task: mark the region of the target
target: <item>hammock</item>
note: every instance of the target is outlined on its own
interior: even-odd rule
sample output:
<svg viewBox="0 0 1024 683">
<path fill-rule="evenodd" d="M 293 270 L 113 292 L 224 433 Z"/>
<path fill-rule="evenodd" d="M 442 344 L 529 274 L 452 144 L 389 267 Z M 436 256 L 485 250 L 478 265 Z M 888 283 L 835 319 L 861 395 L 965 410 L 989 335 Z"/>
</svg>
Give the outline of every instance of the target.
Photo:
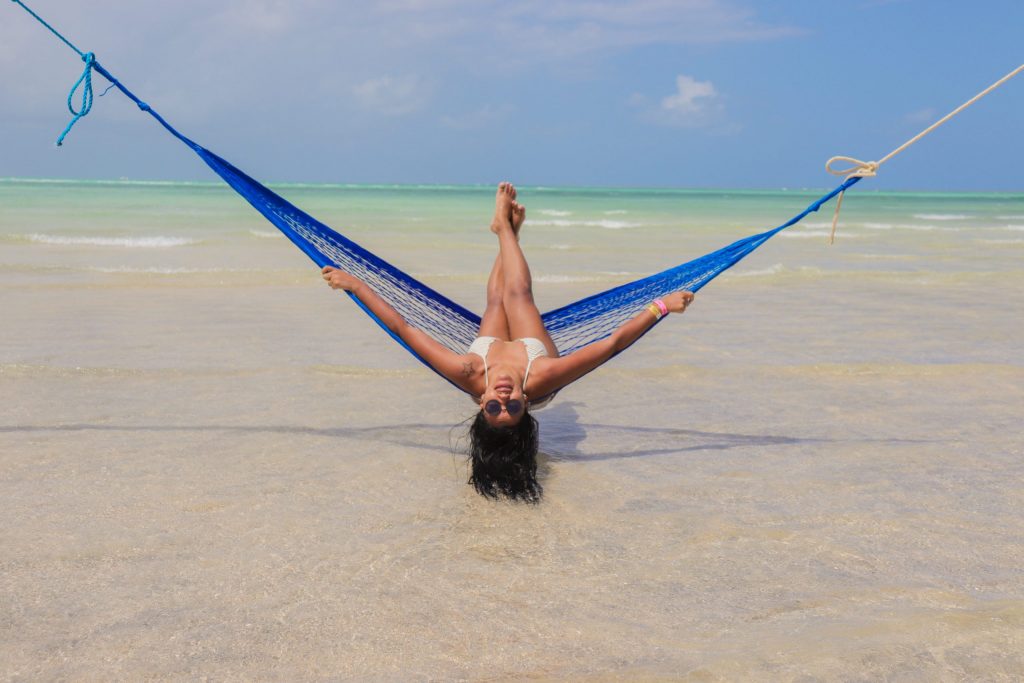
<svg viewBox="0 0 1024 683">
<path fill-rule="evenodd" d="M 181 134 L 147 104 L 138 98 L 96 61 L 93 53 L 83 53 L 19 0 L 13 0 L 82 57 L 86 67 L 68 96 L 68 107 L 74 117 L 57 140 L 59 146 L 74 124 L 91 110 L 92 100 L 91 72 L 95 70 L 200 157 L 219 176 L 319 266 L 335 266 L 365 281 L 411 325 L 425 332 L 452 351 L 463 354 L 477 334 L 481 318 L 309 215 L 220 157 Z M 599 293 L 543 314 L 542 321 L 563 356 L 608 336 L 640 311 L 652 300 L 680 290 L 697 291 L 714 278 L 731 267 L 777 233 L 797 223 L 838 195 L 833 233 L 844 191 L 877 171 L 877 167 L 1024 69 L 1023 65 L 878 162 L 864 162 L 848 157 L 833 157 L 825 167 L 834 174 L 848 176 L 845 181 L 810 204 L 804 210 L 778 227 L 739 240 L 718 250 L 647 277 Z M 385 325 L 351 293 L 347 294 L 391 337 L 431 370 L 437 371 Z M 833 160 L 853 163 L 853 167 L 838 171 L 829 168 Z M 79 110 L 71 102 L 79 86 L 83 86 Z"/>
<path fill-rule="evenodd" d="M 319 266 L 336 266 L 366 282 L 411 325 L 423 331 L 454 352 L 463 354 L 478 333 L 480 317 L 312 217 L 215 154 L 180 135 L 148 106 L 147 111 L 200 156 L 210 168 L 315 262 Z M 750 253 L 779 231 L 791 226 L 861 179 L 855 176 L 849 179 L 779 227 L 740 240 L 719 250 L 653 275 L 592 295 L 581 300 L 543 314 L 541 319 L 562 356 L 608 336 L 653 300 L 681 290 L 696 291 Z M 345 292 L 384 330 L 415 357 L 436 372 L 433 368 L 352 294 Z M 97 70 L 119 87 L 117 82 L 97 65 Z M 134 100 L 135 96 L 122 88 Z"/>
</svg>

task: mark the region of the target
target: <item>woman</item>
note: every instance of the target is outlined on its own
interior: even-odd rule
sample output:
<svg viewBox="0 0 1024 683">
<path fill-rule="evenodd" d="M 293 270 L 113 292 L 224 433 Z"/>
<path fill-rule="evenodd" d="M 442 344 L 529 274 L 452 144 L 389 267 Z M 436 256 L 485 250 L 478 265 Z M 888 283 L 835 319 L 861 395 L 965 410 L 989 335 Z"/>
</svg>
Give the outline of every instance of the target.
<svg viewBox="0 0 1024 683">
<path fill-rule="evenodd" d="M 545 328 L 533 299 L 531 273 L 518 242 L 518 234 L 525 218 L 525 208 L 516 201 L 516 188 L 510 183 L 499 184 L 491 229 L 497 236 L 500 248 L 487 284 L 487 304 L 478 335 L 465 354 L 455 353 L 408 323 L 364 282 L 334 267 L 323 267 L 323 277 L 332 288 L 348 290 L 437 371 L 473 396 L 479 407 L 470 429 L 471 483 L 480 494 L 493 498 L 501 496 L 533 502 L 538 502 L 542 489 L 536 478 L 537 424 L 530 412 L 546 405 L 560 388 L 577 379 L 635 341 L 664 314 L 684 311 L 694 298 L 691 292 L 677 292 L 654 302 L 611 335 L 562 358 Z"/>
</svg>

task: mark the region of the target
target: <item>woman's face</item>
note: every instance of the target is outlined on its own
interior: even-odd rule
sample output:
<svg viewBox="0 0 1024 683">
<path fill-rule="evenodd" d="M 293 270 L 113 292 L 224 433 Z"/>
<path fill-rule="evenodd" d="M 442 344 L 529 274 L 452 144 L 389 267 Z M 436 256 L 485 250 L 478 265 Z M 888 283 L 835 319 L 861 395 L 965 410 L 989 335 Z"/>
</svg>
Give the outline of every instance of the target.
<svg viewBox="0 0 1024 683">
<path fill-rule="evenodd" d="M 505 427 L 517 425 L 525 413 L 527 400 L 521 386 L 508 375 L 502 375 L 492 379 L 492 384 L 486 388 L 480 400 L 480 407 L 487 422 L 496 427 Z"/>
</svg>

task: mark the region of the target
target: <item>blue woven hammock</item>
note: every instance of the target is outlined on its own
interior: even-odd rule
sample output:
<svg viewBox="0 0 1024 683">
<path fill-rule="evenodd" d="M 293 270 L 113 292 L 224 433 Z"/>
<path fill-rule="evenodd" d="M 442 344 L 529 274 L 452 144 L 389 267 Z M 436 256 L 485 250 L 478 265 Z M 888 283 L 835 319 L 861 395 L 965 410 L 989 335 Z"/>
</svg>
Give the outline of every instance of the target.
<svg viewBox="0 0 1024 683">
<path fill-rule="evenodd" d="M 91 70 L 95 70 L 200 157 L 207 165 L 319 266 L 335 266 L 365 281 L 411 325 L 423 331 L 454 352 L 463 354 L 479 331 L 480 317 L 315 219 L 223 159 L 181 134 L 147 104 L 134 95 L 97 61 L 92 53 L 83 53 L 19 0 L 14 0 L 82 57 L 86 67 L 68 97 L 68 106 L 74 117 L 57 141 L 59 145 L 75 123 L 88 112 L 92 104 Z M 607 336 L 638 313 L 652 300 L 680 290 L 696 291 L 749 254 L 778 232 L 795 224 L 859 181 L 860 177 L 851 177 L 780 226 L 742 239 L 711 253 L 647 277 L 595 294 L 542 315 L 543 322 L 561 354 L 566 355 Z M 436 372 L 432 367 L 349 292 L 350 297 L 384 330 L 415 357 Z M 83 85 L 82 105 L 77 111 L 72 104 L 72 98 L 79 85 Z"/>
</svg>

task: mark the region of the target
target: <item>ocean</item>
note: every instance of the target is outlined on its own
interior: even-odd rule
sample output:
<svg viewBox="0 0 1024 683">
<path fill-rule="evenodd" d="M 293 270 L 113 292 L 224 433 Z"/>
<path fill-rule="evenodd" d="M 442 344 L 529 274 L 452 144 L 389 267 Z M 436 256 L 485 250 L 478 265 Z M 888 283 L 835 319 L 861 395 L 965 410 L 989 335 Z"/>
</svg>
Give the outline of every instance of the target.
<svg viewBox="0 0 1024 683">
<path fill-rule="evenodd" d="M 779 235 L 703 289 L 685 315 L 671 318 L 622 355 L 564 391 L 540 414 L 542 503 L 536 506 L 484 501 L 466 484 L 465 435 L 471 404 L 392 341 L 342 294 L 328 290 L 311 262 L 230 190 L 213 183 L 43 181 L 0 179 L 0 565 L 0 677 L 9 680 L 221 679 L 240 680 L 1013 680 L 1024 677 L 1024 353 L 1024 193 L 876 193 L 862 183 L 846 195 L 835 244 L 828 244 L 832 205 Z M 547 310 L 680 263 L 785 221 L 821 194 L 821 190 L 766 191 L 520 187 L 528 213 L 522 236 L 539 307 Z M 365 186 L 281 184 L 273 188 L 314 216 L 468 308 L 480 311 L 497 244 L 488 229 L 494 190 L 485 186 Z"/>
</svg>

